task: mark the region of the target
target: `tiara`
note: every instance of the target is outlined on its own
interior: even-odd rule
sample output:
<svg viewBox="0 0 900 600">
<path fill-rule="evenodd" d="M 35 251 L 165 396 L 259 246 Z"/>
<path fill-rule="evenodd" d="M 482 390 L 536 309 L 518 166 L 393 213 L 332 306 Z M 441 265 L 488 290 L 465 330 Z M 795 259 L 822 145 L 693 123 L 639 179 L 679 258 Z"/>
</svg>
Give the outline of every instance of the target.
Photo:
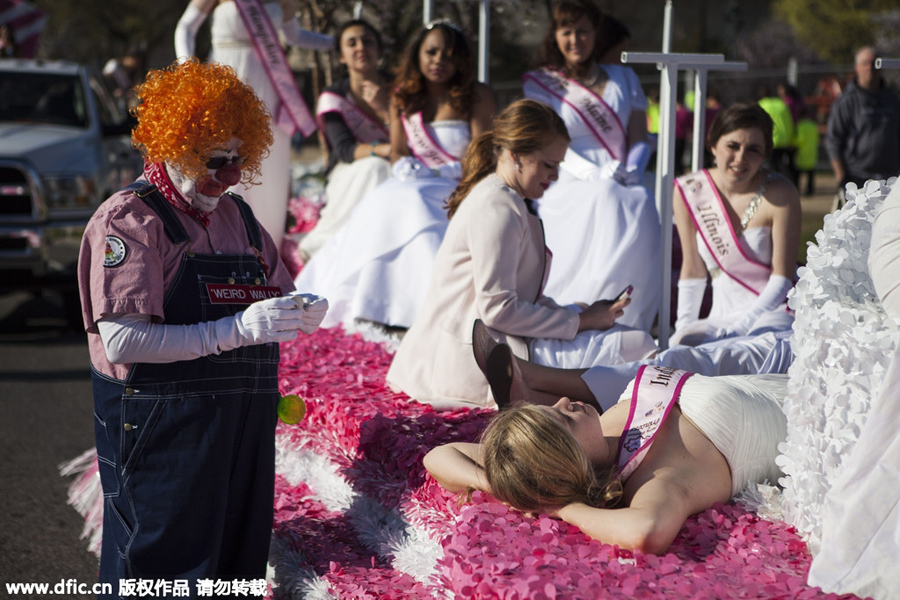
<svg viewBox="0 0 900 600">
<path fill-rule="evenodd" d="M 451 20 L 446 18 L 442 18 L 440 19 L 436 19 L 431 21 L 425 25 L 425 29 L 429 31 L 438 26 L 444 26 L 449 28 L 453 30 L 459 34 L 463 34 L 462 29 L 455 23 Z"/>
</svg>

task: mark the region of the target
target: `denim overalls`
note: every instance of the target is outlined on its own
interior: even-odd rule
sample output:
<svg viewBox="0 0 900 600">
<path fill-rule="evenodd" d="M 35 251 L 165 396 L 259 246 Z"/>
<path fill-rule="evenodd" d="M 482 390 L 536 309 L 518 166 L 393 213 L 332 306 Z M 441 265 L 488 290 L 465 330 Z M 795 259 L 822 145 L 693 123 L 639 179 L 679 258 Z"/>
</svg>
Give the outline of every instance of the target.
<svg viewBox="0 0 900 600">
<path fill-rule="evenodd" d="M 196 579 L 264 579 L 273 520 L 274 469 L 274 432 L 276 424 L 278 345 L 272 343 L 249 346 L 192 360 L 165 364 L 133 364 L 124 382 L 92 371 L 95 406 L 95 432 L 104 502 L 100 581 L 112 583 L 115 598 L 122 578 L 188 579 L 192 598 L 196 595 Z M 177 325 L 211 321 L 236 314 L 247 305 L 212 303 L 206 284 L 266 285 L 266 272 L 255 255 L 195 254 L 190 249 L 190 242 L 175 210 L 153 186 L 139 181 L 131 187 L 162 219 L 168 239 L 184 249 L 178 275 L 164 298 L 165 324 Z M 249 206 L 236 196 L 252 248 L 262 249 L 260 230 Z"/>
</svg>

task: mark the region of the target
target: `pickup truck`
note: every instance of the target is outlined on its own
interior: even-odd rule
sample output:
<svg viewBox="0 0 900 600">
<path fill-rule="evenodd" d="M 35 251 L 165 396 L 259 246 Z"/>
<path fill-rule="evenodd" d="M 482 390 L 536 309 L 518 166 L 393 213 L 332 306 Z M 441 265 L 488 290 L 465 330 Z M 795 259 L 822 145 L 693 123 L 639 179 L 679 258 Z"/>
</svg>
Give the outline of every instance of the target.
<svg viewBox="0 0 900 600">
<path fill-rule="evenodd" d="M 62 292 L 67 314 L 72 322 L 77 322 L 78 298 L 75 284 L 78 252 L 85 225 L 99 205 L 113 193 L 133 181 L 140 172 L 142 159 L 130 142 L 131 123 L 109 93 L 101 78 L 84 66 L 64 61 L 1 59 L 0 64 L 0 293 L 16 290 L 40 291 L 50 289 Z"/>
</svg>

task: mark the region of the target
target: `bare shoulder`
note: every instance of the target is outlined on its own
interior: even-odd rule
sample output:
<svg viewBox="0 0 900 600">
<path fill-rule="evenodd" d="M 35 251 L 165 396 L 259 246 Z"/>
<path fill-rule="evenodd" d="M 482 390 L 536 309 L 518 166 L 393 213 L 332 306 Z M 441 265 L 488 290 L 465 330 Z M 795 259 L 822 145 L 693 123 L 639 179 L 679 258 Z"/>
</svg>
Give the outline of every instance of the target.
<svg viewBox="0 0 900 600">
<path fill-rule="evenodd" d="M 474 112 L 478 114 L 493 116 L 497 109 L 495 96 L 493 90 L 487 85 L 476 81 L 474 88 L 473 100 L 474 106 Z"/>
<path fill-rule="evenodd" d="M 624 401 L 620 398 L 618 401 L 600 415 L 600 420 L 604 431 L 609 435 L 618 435 L 622 433 L 630 411 L 630 402 Z"/>
<path fill-rule="evenodd" d="M 795 210 L 799 211 L 801 207 L 799 193 L 795 185 L 781 174 L 775 173 L 771 173 L 768 185 L 765 194 L 766 200 L 775 207 L 783 208 L 791 211 Z"/>
<path fill-rule="evenodd" d="M 682 214 L 686 216 L 689 214 L 685 199 L 680 186 L 676 185 L 673 188 L 673 209 L 676 214 Z"/>
<path fill-rule="evenodd" d="M 486 101 L 495 102 L 494 92 L 490 86 L 481 82 L 475 82 L 473 85 L 473 89 L 475 93 L 475 97 L 476 101 Z"/>
<path fill-rule="evenodd" d="M 625 484 L 625 494 L 630 503 L 651 501 L 658 496 L 669 497 L 683 503 L 683 508 L 688 515 L 710 508 L 715 502 L 723 502 L 729 500 L 731 489 L 731 473 L 727 461 L 712 442 L 676 407 L 661 428 L 645 459 Z"/>
<path fill-rule="evenodd" d="M 484 84 L 476 82 L 472 102 L 470 122 L 472 129 L 472 134 L 473 138 L 489 130 L 493 127 L 493 120 L 497 110 L 496 103 L 492 89 Z"/>
</svg>

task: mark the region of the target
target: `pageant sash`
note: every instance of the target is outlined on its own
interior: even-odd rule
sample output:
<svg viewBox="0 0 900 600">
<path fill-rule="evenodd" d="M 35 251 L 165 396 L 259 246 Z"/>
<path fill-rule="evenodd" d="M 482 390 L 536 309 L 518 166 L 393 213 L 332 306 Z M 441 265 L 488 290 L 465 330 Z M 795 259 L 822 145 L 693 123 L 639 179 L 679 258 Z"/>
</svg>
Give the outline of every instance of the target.
<svg viewBox="0 0 900 600">
<path fill-rule="evenodd" d="M 339 113 L 359 143 L 368 144 L 388 141 L 389 133 L 385 125 L 365 112 L 356 104 L 342 95 L 329 91 L 325 91 L 320 94 L 317 104 L 317 120 L 320 130 L 324 132 L 324 115 L 333 112 Z"/>
<path fill-rule="evenodd" d="M 234 0 L 258 56 L 265 69 L 271 83 L 279 96 L 280 104 L 273 116 L 275 123 L 290 135 L 299 130 L 304 137 L 309 136 L 316 128 L 316 123 L 301 95 L 282 48 L 276 31 L 267 13 L 258 0 Z"/>
<path fill-rule="evenodd" d="M 420 111 L 408 117 L 402 116 L 402 122 L 406 135 L 408 144 L 415 158 L 429 168 L 436 168 L 459 161 L 459 158 L 454 157 L 445 151 L 435 139 L 426 130 L 423 117 Z"/>
<path fill-rule="evenodd" d="M 638 467 L 651 446 L 660 427 L 677 401 L 684 383 L 693 373 L 667 367 L 642 365 L 638 371 L 633 388 L 629 415 L 619 442 L 617 457 L 617 475 L 624 481 Z"/>
<path fill-rule="evenodd" d="M 762 264 L 747 255 L 738 243 L 738 237 L 726 212 L 724 204 L 707 170 L 689 174 L 676 179 L 675 183 L 685 200 L 685 204 L 698 232 L 721 270 L 748 290 L 759 295 L 765 287 L 771 274 L 771 267 Z"/>
<path fill-rule="evenodd" d="M 577 82 L 566 77 L 561 72 L 544 69 L 539 69 L 525 74 L 522 80 L 531 80 L 557 100 L 570 106 L 577 114 L 600 143 L 614 159 L 621 161 L 625 160 L 627 149 L 627 138 L 626 131 L 614 110 L 597 94 Z"/>
</svg>

